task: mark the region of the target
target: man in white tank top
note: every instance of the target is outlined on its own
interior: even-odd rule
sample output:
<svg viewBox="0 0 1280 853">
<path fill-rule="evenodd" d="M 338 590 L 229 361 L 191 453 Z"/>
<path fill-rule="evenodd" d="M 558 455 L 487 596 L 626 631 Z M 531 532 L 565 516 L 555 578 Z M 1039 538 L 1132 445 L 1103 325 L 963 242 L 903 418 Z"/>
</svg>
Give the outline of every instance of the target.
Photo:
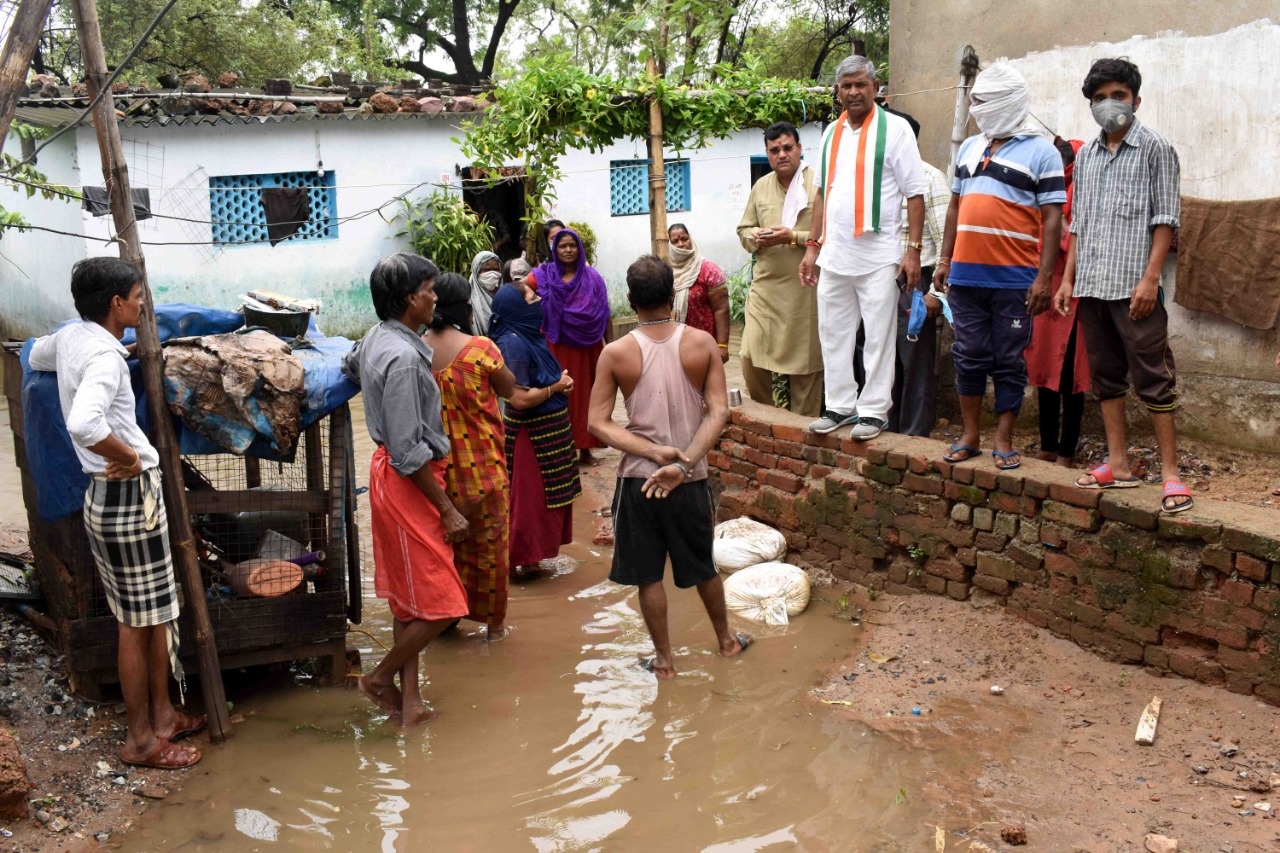
<svg viewBox="0 0 1280 853">
<path fill-rule="evenodd" d="M 715 445 L 728 418 L 725 375 L 715 340 L 705 332 L 676 323 L 672 317 L 674 278 L 670 264 L 651 254 L 636 260 L 627 271 L 628 297 L 639 318 L 639 328 L 602 350 L 590 402 L 589 429 L 599 439 L 622 452 L 613 504 L 615 547 L 610 580 L 639 587 L 641 607 L 656 653 L 641 664 L 660 678 L 674 678 L 676 671 L 669 634 L 663 575 L 669 555 L 677 588 L 696 587 L 711 620 L 722 656 L 733 657 L 749 647 L 751 636 L 729 630 L 722 583 L 712 560 L 713 512 L 707 481 L 706 453 Z M 618 390 L 623 392 L 629 425 L 617 425 L 612 417 Z"/>
</svg>

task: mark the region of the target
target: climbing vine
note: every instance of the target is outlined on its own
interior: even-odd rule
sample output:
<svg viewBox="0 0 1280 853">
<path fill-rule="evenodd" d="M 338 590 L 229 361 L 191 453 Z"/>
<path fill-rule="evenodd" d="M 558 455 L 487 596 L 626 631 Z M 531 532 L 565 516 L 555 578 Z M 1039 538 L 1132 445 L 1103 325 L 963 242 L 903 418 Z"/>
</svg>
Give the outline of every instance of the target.
<svg viewBox="0 0 1280 853">
<path fill-rule="evenodd" d="M 68 187 L 50 183 L 45 175 L 30 165 L 22 162 L 19 158 L 6 153 L 0 155 L 0 182 L 25 192 L 28 198 L 39 192 L 44 199 L 60 198 L 67 201 L 80 201 L 81 195 Z M 11 229 L 20 232 L 30 230 L 30 224 L 19 212 L 7 210 L 0 204 L 0 237 L 7 230 Z M 9 129 L 12 134 L 25 141 L 31 141 L 47 135 L 50 131 L 15 121 Z"/>
<path fill-rule="evenodd" d="M 476 165 L 492 168 L 513 163 L 524 163 L 531 179 L 528 188 L 528 220 L 546 219 L 546 207 L 562 174 L 558 162 L 570 149 L 597 152 L 619 139 L 647 139 L 649 101 L 654 98 L 662 106 L 664 144 L 677 150 L 697 149 L 746 127 L 764 127 L 778 120 L 800 122 L 830 113 L 831 91 L 800 81 L 786 81 L 765 77 L 753 65 L 743 68 L 717 67 L 715 83 L 696 88 L 644 75 L 625 77 L 591 74 L 560 56 L 531 60 L 521 76 L 491 93 L 494 103 L 481 117 L 464 123 L 465 139 L 455 140 Z"/>
</svg>

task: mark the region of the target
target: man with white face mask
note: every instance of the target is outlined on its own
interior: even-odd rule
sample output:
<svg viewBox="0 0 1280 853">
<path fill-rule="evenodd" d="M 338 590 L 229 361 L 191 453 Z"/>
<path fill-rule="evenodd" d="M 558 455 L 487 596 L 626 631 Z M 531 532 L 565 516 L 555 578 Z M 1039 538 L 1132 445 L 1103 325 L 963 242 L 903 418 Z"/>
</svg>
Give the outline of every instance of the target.
<svg viewBox="0 0 1280 853">
<path fill-rule="evenodd" d="M 1164 486 L 1162 509 L 1171 514 L 1192 508 L 1192 498 L 1179 478 L 1174 417 L 1176 407 L 1174 361 L 1168 344 L 1167 319 L 1160 292 L 1160 273 L 1180 219 L 1180 174 L 1177 153 L 1169 142 L 1136 119 L 1141 78 L 1137 65 L 1123 59 L 1101 59 L 1093 64 L 1081 88 L 1102 131 L 1079 151 L 1075 165 L 1074 216 L 1063 280 L 1055 299 L 1055 308 L 1063 315 L 1069 314 L 1073 295 L 1079 298 L 1080 321 L 1088 341 L 1093 390 L 1100 401 L 1109 450 L 1109 461 L 1079 478 L 1077 486 L 1099 489 L 1133 487 L 1141 483 L 1129 466 L 1125 428 L 1125 407 L 1130 378 L 1140 400 L 1148 407 L 1159 448 Z"/>
<path fill-rule="evenodd" d="M 993 452 L 997 469 L 1017 469 L 1022 460 L 1012 445 L 1012 433 L 1028 380 L 1024 352 L 1030 339 L 1031 316 L 1048 309 L 1052 296 L 1050 288 L 1061 236 L 1062 206 L 1066 199 L 1063 161 L 1055 146 L 1029 123 L 1029 86 L 1020 73 L 1007 64 L 996 64 L 978 75 L 971 91 L 971 114 L 980 132 L 963 143 L 958 156 L 942 249 L 934 273 L 935 287 L 948 293 L 956 339 L 952 349 L 964 433 L 943 458 L 953 464 L 980 456 L 982 403 L 989 376 L 994 386 L 997 421 Z"/>
</svg>

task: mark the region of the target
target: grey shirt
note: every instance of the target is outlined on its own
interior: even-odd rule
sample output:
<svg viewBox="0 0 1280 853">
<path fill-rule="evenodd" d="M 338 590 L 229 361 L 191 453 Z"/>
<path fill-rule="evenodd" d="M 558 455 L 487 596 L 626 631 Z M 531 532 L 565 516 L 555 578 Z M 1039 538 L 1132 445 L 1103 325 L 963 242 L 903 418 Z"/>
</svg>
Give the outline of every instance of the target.
<svg viewBox="0 0 1280 853">
<path fill-rule="evenodd" d="M 1136 119 L 1114 153 L 1106 147 L 1105 131 L 1083 146 L 1075 160 L 1071 231 L 1077 238 L 1077 261 L 1074 296 L 1111 300 L 1128 300 L 1147 269 L 1155 226 L 1166 225 L 1178 230 L 1181 208 L 1179 159 L 1172 144 Z"/>
<path fill-rule="evenodd" d="M 441 411 L 441 396 L 431 369 L 433 352 L 419 336 L 399 321 L 387 320 L 374 326 L 343 360 L 343 371 L 354 381 L 361 385 L 364 401 L 366 422 L 371 438 L 388 451 L 392 466 L 401 476 L 409 476 L 432 460 L 446 458 L 450 448 L 450 441 L 444 430 Z"/>
</svg>

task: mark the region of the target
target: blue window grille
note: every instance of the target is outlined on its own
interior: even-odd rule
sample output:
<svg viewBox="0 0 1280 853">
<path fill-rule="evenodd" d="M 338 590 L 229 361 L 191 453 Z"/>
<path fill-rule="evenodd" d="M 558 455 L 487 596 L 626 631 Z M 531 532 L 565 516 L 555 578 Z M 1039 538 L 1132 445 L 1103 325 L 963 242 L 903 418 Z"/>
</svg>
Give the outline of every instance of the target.
<svg viewBox="0 0 1280 853">
<path fill-rule="evenodd" d="M 267 224 L 260 191 L 265 188 L 288 187 L 307 187 L 310 206 L 310 218 L 288 240 L 313 240 L 334 239 L 338 237 L 335 172 L 330 170 L 320 175 L 312 171 L 249 175 L 213 176 L 209 178 L 210 216 L 212 223 L 212 240 L 217 245 L 226 245 L 268 243 Z"/>
<path fill-rule="evenodd" d="M 649 213 L 648 192 L 648 159 L 636 160 L 611 161 L 610 168 L 611 215 L 618 216 L 645 214 Z M 681 159 L 664 161 L 666 186 L 665 199 L 668 212 L 687 211 L 691 209 L 690 161 Z"/>
</svg>

